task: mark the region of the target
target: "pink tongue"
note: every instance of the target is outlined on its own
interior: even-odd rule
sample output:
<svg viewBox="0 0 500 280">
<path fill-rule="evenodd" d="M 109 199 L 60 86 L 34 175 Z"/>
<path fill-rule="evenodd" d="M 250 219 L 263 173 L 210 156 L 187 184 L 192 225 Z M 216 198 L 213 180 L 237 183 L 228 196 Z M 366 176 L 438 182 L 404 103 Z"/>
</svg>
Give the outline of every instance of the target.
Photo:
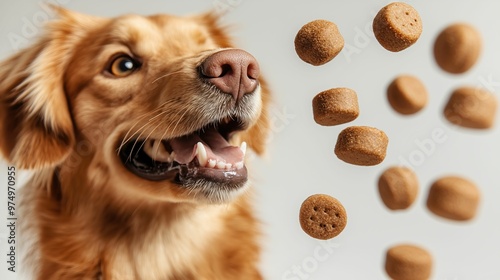
<svg viewBox="0 0 500 280">
<path fill-rule="evenodd" d="M 182 164 L 190 163 L 196 157 L 196 144 L 201 141 L 204 145 L 207 152 L 207 158 L 233 164 L 243 161 L 243 153 L 239 147 L 235 147 L 230 145 L 215 128 L 208 128 L 198 135 L 196 133 L 182 137 L 173 139 L 169 141 L 170 145 L 175 153 L 175 157 L 174 160 Z"/>
</svg>

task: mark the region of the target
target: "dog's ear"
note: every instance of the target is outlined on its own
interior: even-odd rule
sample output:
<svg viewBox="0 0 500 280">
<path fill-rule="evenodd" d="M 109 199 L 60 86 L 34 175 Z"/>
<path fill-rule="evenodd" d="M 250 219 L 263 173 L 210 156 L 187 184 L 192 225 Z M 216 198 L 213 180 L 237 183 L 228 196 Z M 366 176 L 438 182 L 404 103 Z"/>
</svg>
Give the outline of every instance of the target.
<svg viewBox="0 0 500 280">
<path fill-rule="evenodd" d="M 252 126 L 249 130 L 242 135 L 241 140 L 247 142 L 249 147 L 255 151 L 259 155 L 263 155 L 266 151 L 267 144 L 270 131 L 271 127 L 270 128 L 269 108 L 271 104 L 271 94 L 265 80 L 259 78 L 261 88 L 262 104 L 262 109 L 261 114 L 256 124 Z"/>
<path fill-rule="evenodd" d="M 53 7 L 59 15 L 58 19 L 47 24 L 45 33 L 37 43 L 0 63 L 0 149 L 2 153 L 11 163 L 16 165 L 20 168 L 35 169 L 56 165 L 63 161 L 70 153 L 75 141 L 72 120 L 64 87 L 63 77 L 69 58 L 72 54 L 77 37 L 81 35 L 81 26 L 88 23 L 89 19 L 61 8 Z"/>
</svg>

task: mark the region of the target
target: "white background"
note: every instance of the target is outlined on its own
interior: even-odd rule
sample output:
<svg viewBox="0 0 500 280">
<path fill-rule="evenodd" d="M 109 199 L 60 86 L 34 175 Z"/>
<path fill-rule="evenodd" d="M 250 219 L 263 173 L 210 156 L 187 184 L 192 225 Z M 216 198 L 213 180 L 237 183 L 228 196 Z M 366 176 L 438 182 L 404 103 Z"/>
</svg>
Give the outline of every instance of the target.
<svg viewBox="0 0 500 280">
<path fill-rule="evenodd" d="M 442 109 L 452 89 L 466 84 L 490 89 L 497 97 L 500 89 L 500 1 L 492 0 L 460 1 L 407 1 L 419 11 L 425 29 L 416 44 L 401 53 L 391 53 L 382 48 L 372 35 L 371 23 L 375 13 L 389 1 L 378 0 L 351 1 L 329 0 L 304 1 L 226 0 L 193 0 L 189 1 L 155 0 L 140 1 L 124 0 L 60 0 L 64 6 L 81 12 L 104 16 L 114 16 L 125 13 L 151 14 L 156 13 L 191 14 L 214 9 L 214 3 L 230 3 L 234 5 L 223 19 L 224 23 L 234 25 L 233 34 L 239 47 L 251 52 L 259 61 L 264 76 L 269 80 L 274 94 L 273 133 L 267 158 L 253 161 L 253 178 L 257 191 L 256 208 L 264 224 L 265 237 L 262 269 L 267 279 L 277 280 L 294 279 L 387 279 L 383 269 L 384 254 L 388 247 L 401 242 L 415 243 L 428 249 L 435 258 L 434 280 L 500 280 L 500 155 L 498 119 L 495 129 L 480 132 L 453 127 L 442 118 Z M 462 175 L 477 183 L 483 195 L 477 219 L 467 223 L 450 222 L 433 216 L 424 206 L 429 186 L 435 179 L 448 174 Z M 439 31 L 447 25 L 459 21 L 469 22 L 480 31 L 484 40 L 484 49 L 476 66 L 464 75 L 449 75 L 437 68 L 432 56 L 432 44 Z M 346 164 L 335 157 L 333 150 L 338 133 L 348 125 L 369 125 L 384 130 L 390 139 L 387 157 L 383 163 L 374 167 L 360 167 Z M 349 220 L 344 233 L 329 242 L 320 242 L 304 234 L 298 224 L 298 209 L 307 195 L 325 193 L 337 197 L 347 209 Z M 302 62 L 295 53 L 293 42 L 296 33 L 303 24 L 319 18 L 335 21 L 344 37 L 347 46 L 334 60 L 323 66 L 315 67 Z M 389 166 L 402 163 L 403 159 L 409 161 L 418 175 L 421 189 L 416 202 L 408 211 L 390 212 L 383 206 L 377 192 L 376 182 L 380 173 Z M 315 94 L 332 87 L 351 87 L 358 93 L 361 113 L 358 119 L 349 124 L 336 127 L 322 127 L 313 122 L 311 101 Z M 430 95 L 429 105 L 416 116 L 402 117 L 390 109 L 385 97 L 385 89 L 392 78 L 403 73 L 416 75 L 425 83 Z M 33 20 L 33 16 L 43 12 L 37 1 L 3 1 L 0 5 L 0 60 L 12 54 L 17 46 L 9 41 L 9 33 L 25 37 L 22 27 Z M 0 279 L 17 279 L 6 268 L 6 227 L 2 226 L 6 220 L 6 163 L 0 165 L 0 202 Z M 442 130 L 446 141 L 429 144 L 434 130 Z M 302 271 L 302 275 L 294 274 L 294 266 Z"/>
</svg>

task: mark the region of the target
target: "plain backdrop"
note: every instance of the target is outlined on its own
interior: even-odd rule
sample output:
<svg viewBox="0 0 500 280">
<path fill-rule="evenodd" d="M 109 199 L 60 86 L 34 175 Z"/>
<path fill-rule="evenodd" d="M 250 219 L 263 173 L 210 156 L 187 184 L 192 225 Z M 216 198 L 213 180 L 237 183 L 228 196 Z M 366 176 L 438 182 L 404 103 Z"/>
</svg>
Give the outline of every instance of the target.
<svg viewBox="0 0 500 280">
<path fill-rule="evenodd" d="M 189 1 L 155 0 L 136 1 L 128 0 L 58 0 L 62 6 L 84 13 L 102 16 L 115 16 L 126 13 L 151 14 L 155 13 L 190 14 L 216 9 L 228 9 L 221 21 L 232 26 L 232 33 L 238 46 L 253 54 L 259 61 L 263 74 L 270 83 L 274 96 L 272 133 L 267 157 L 251 161 L 252 177 L 257 194 L 255 205 L 264 227 L 262 270 L 267 280 L 321 279 L 387 279 L 383 267 L 385 251 L 391 245 L 410 242 L 426 248 L 433 254 L 435 266 L 432 279 L 443 280 L 500 280 L 500 137 L 499 124 L 489 131 L 475 131 L 452 126 L 442 117 L 442 109 L 451 91 L 458 86 L 467 85 L 488 89 L 498 97 L 500 88 L 500 0 L 475 0 L 406 1 L 419 11 L 424 27 L 422 35 L 415 45 L 399 53 L 392 53 L 383 49 L 373 37 L 371 26 L 374 15 L 389 1 L 377 0 L 351 1 L 329 0 L 302 1 L 228 0 L 193 0 Z M 429 185 L 439 177 L 451 174 L 461 175 L 475 182 L 481 188 L 482 198 L 477 218 L 467 223 L 450 222 L 433 215 L 424 207 Z M 441 29 L 454 22 L 468 22 L 480 30 L 484 43 L 480 61 L 468 72 L 459 76 L 445 73 L 436 66 L 432 54 L 433 41 Z M 378 166 L 364 167 L 349 165 L 337 159 L 333 152 L 338 132 L 350 125 L 374 126 L 386 132 L 390 140 L 386 160 Z M 303 199 L 314 193 L 326 193 L 339 199 L 345 207 L 349 218 L 347 227 L 340 236 L 329 241 L 317 241 L 303 233 L 298 222 L 298 212 Z M 35 0 L 4 1 L 0 5 L 0 59 L 4 59 L 40 32 L 39 23 L 45 19 L 46 10 Z M 316 19 L 326 19 L 336 23 L 345 40 L 345 48 L 335 59 L 326 65 L 315 67 L 301 61 L 295 53 L 293 41 L 296 33 L 303 24 Z M 377 178 L 386 167 L 407 162 L 419 176 L 420 190 L 417 200 L 407 211 L 391 212 L 381 203 L 376 186 Z M 312 116 L 311 100 L 318 92 L 334 87 L 348 87 L 354 89 L 359 96 L 360 116 L 354 122 L 334 127 L 323 127 L 316 124 Z M 403 73 L 415 75 L 424 82 L 430 97 L 428 106 L 416 115 L 403 117 L 390 108 L 385 96 L 386 87 L 395 76 Z M 2 162 L 0 172 L 0 279 L 16 279 L 17 274 L 7 271 L 6 217 L 7 165 Z M 443 141 L 436 141 L 431 138 L 436 130 L 443 134 Z M 24 181 L 25 173 L 18 180 Z"/>
</svg>

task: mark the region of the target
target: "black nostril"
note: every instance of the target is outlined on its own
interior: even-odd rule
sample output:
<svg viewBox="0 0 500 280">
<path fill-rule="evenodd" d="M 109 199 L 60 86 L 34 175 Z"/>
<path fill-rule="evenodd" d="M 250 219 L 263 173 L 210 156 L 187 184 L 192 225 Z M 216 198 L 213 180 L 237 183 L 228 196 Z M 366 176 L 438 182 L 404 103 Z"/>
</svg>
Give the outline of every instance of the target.
<svg viewBox="0 0 500 280">
<path fill-rule="evenodd" d="M 222 73 L 221 71 L 221 74 L 217 77 L 222 77 L 232 72 L 233 71 L 231 65 L 227 64 L 225 64 L 221 66 Z"/>
</svg>

